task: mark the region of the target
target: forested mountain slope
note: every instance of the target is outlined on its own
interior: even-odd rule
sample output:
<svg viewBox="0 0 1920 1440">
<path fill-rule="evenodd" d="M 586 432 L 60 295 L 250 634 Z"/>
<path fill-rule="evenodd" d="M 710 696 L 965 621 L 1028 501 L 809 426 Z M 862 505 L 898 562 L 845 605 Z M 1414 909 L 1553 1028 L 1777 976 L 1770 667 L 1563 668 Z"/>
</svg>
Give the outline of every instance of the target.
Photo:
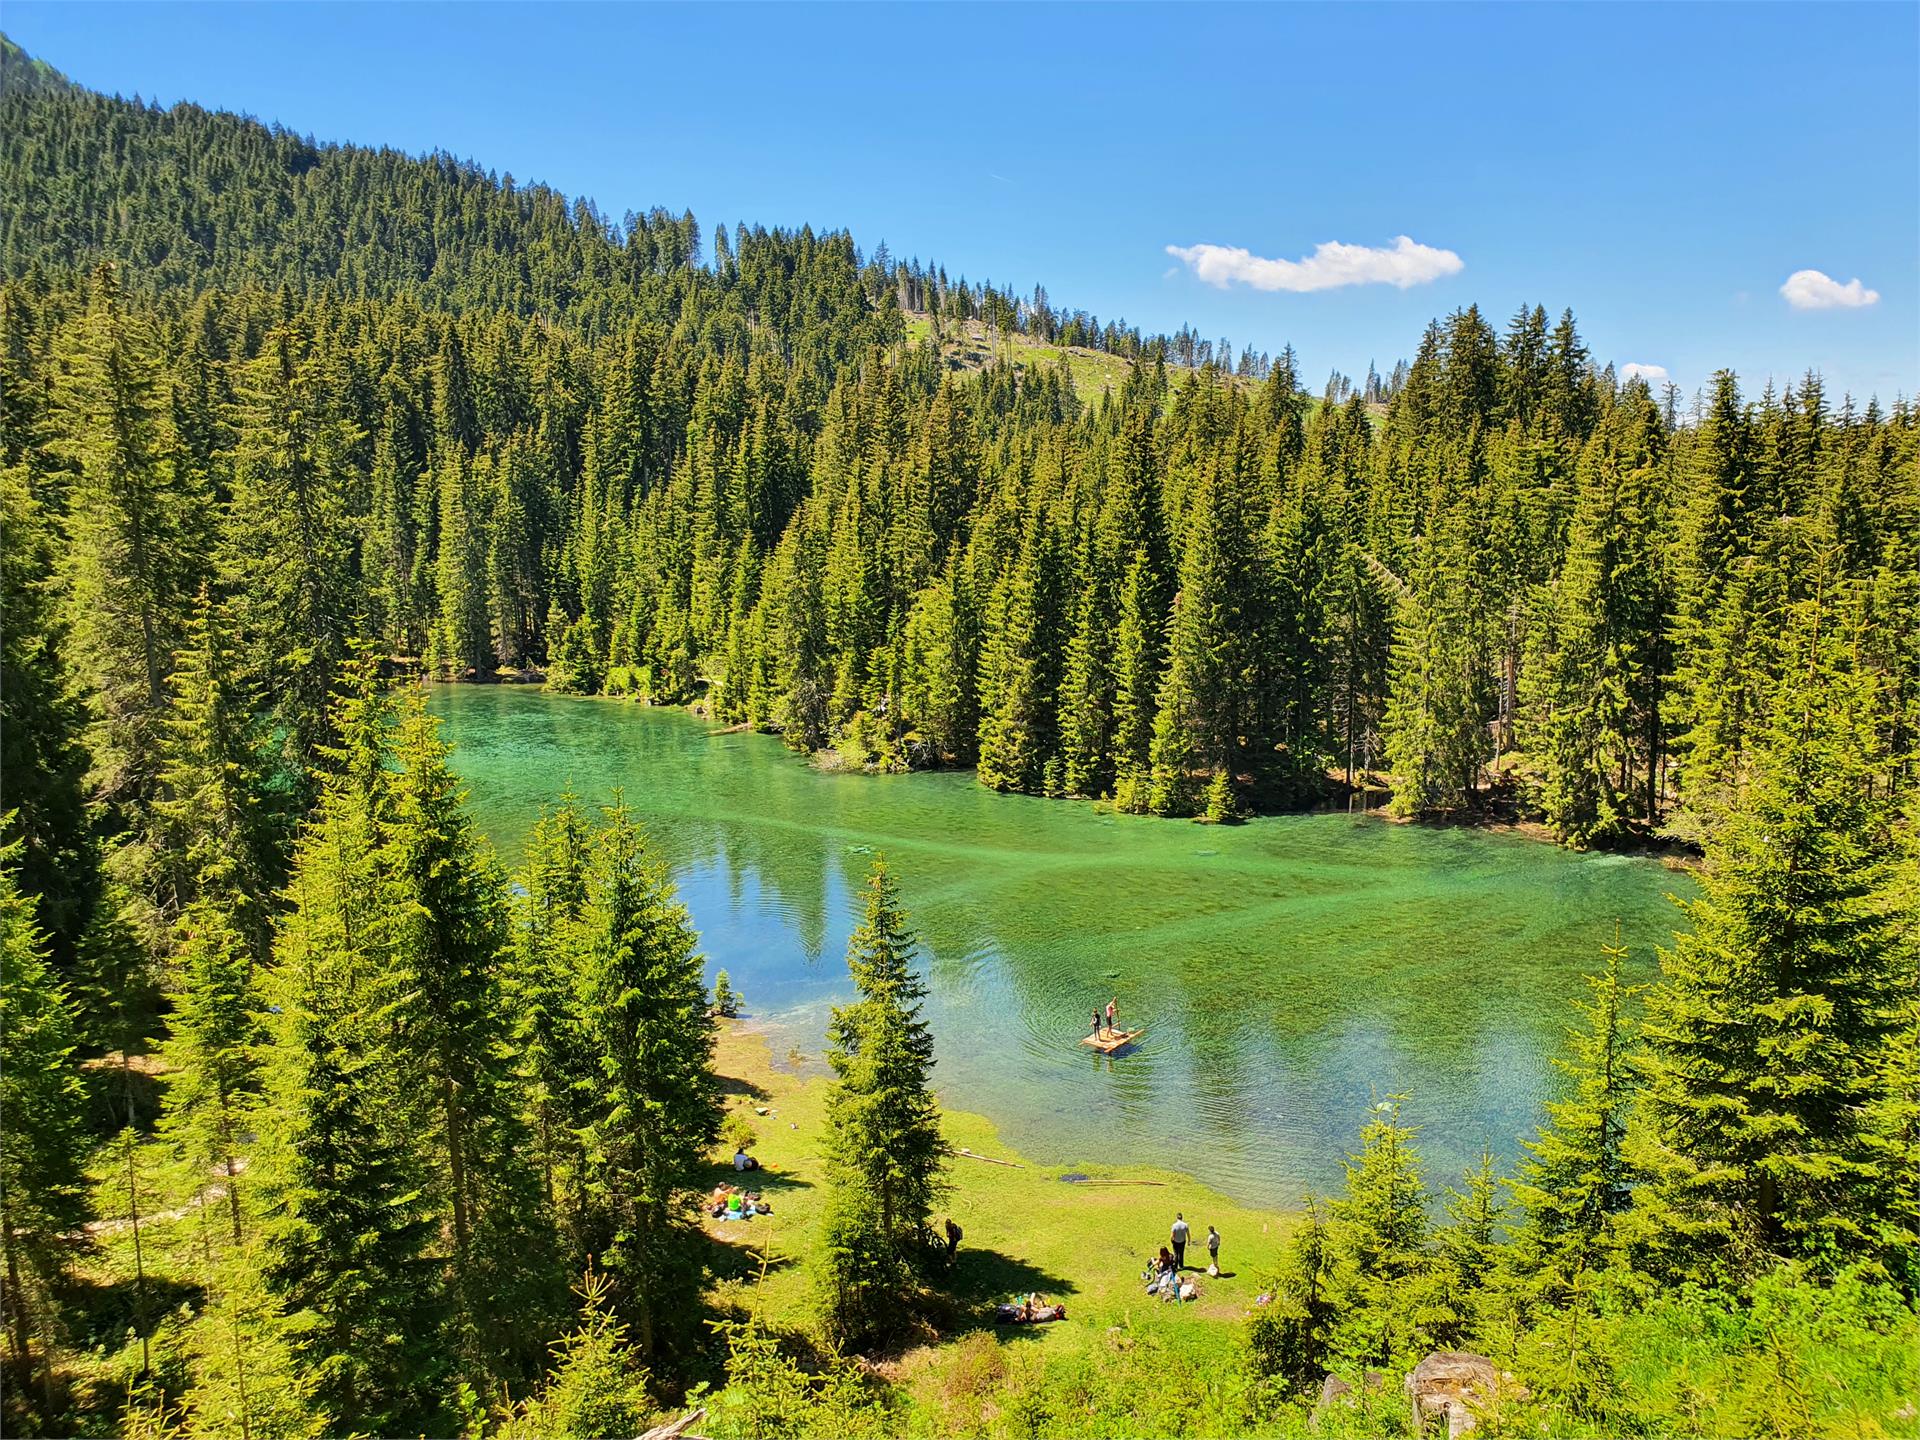
<svg viewBox="0 0 1920 1440">
<path fill-rule="evenodd" d="M 1433 325 L 1377 431 L 1354 401 L 1309 415 L 1288 356 L 1248 393 L 1168 374 L 1165 341 L 1139 342 L 1134 375 L 1094 404 L 1042 367 L 951 376 L 924 345 L 903 349 L 899 301 L 1039 333 L 1061 328 L 1053 312 L 858 254 L 849 236 L 719 229 L 707 264 L 694 220 L 657 211 L 612 227 L 589 208 L 446 159 L 324 145 L 187 105 L 163 111 L 70 88 L 8 85 L 4 132 L 6 320 L 14 406 L 8 453 L 57 501 L 76 467 L 54 381 L 86 346 L 107 371 L 146 374 L 130 403 L 152 424 L 149 482 L 197 520 L 224 512 L 224 564 L 167 578 L 161 613 L 209 579 L 244 610 L 248 563 L 286 577 L 327 556 L 314 585 L 311 703 L 351 635 L 457 673 L 546 664 L 555 684 L 685 701 L 710 684 L 714 713 L 873 764 L 976 763 L 987 783 L 1176 813 L 1283 804 L 1318 791 L 1328 768 L 1390 767 L 1409 812 L 1467 803 L 1516 749 L 1559 833 L 1584 842 L 1659 823 L 1675 802 L 1701 802 L 1735 763 L 1771 669 L 1764 632 L 1816 590 L 1869 632 L 1872 663 L 1892 676 L 1879 729 L 1897 752 L 1912 732 L 1913 415 L 1829 404 L 1816 377 L 1752 403 L 1722 375 L 1697 422 L 1590 365 L 1571 318 L 1521 312 L 1502 335 L 1472 309 Z M 290 554 L 268 539 L 289 487 L 324 500 Z M 284 668 L 284 646 L 262 617 L 235 617 L 262 677 Z M 313 433 L 297 458 L 264 432 L 293 410 Z"/>
<path fill-rule="evenodd" d="M 1576 847 L 1676 833 L 1706 846 L 1708 887 L 1644 1012 L 1612 960 L 1572 1041 L 1569 1088 L 1505 1191 L 1483 1166 L 1435 1230 L 1397 1108 L 1369 1123 L 1345 1201 L 1309 1215 L 1266 1309 L 1175 1428 L 1292 1427 L 1327 1367 L 1410 1366 L 1427 1348 L 1482 1344 L 1526 1376 L 1554 1433 L 1640 1433 L 1682 1412 L 1813 1429 L 1798 1365 L 1911 1330 L 1916 1276 L 1913 776 L 1920 701 L 1920 420 L 1911 407 L 1715 377 L 1695 407 L 1593 364 L 1570 313 L 1436 319 L 1391 380 L 1309 399 L 1293 362 L 1135 330 L 806 229 L 714 228 L 660 210 L 620 220 L 459 161 L 316 143 L 239 117 L 91 95 L 7 45 L 0 61 L 0 901 L 5 980 L 7 1424 L 25 1433 L 118 1423 L 125 1434 L 637 1433 L 649 1408 L 722 1376 L 724 1434 L 889 1433 L 906 1402 L 836 1352 L 939 1313 L 926 1233 L 943 1155 L 911 936 L 880 872 L 850 962 L 861 999 L 834 1017 L 819 1365 L 740 1325 L 722 1357 L 690 1302 L 707 1279 L 686 1218 L 720 1120 L 713 1023 L 693 932 L 626 811 L 547 813 L 512 887 L 473 830 L 433 722 L 380 683 L 383 670 L 542 674 L 550 686 L 690 704 L 857 767 L 971 766 L 988 786 L 1216 820 L 1304 803 L 1379 773 L 1402 815 L 1528 813 Z M 1164 1387 L 1143 1350 L 1082 1410 L 1090 1434 L 1140 1429 L 1138 1394 Z M 164 1190 L 201 1220 L 191 1257 L 150 1276 L 140 1224 Z M 1715 1379 L 1627 1368 L 1673 1334 L 1711 1354 Z M 1854 1377 L 1875 1398 L 1900 1382 L 1878 1350 Z M 126 1230 L 81 1228 L 106 1195 Z"/>
</svg>

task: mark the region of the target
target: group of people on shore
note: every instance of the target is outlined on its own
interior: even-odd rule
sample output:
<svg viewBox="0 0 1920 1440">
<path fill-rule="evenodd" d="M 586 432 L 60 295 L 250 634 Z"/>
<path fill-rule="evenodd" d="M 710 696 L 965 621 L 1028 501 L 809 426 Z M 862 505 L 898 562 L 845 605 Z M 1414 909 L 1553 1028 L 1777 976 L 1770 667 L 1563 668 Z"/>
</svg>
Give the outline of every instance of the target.
<svg viewBox="0 0 1920 1440">
<path fill-rule="evenodd" d="M 1189 1282 L 1183 1282 L 1180 1277 L 1182 1271 L 1199 1267 L 1187 1265 L 1185 1257 L 1187 1247 L 1191 1240 L 1191 1228 L 1181 1212 L 1177 1212 L 1169 1233 L 1169 1244 L 1161 1246 L 1144 1275 L 1149 1295 L 1158 1293 L 1169 1298 L 1189 1299 L 1198 1295 Z M 1208 1255 L 1207 1273 L 1211 1276 L 1219 1276 L 1220 1233 L 1210 1224 L 1205 1239 Z"/>
</svg>

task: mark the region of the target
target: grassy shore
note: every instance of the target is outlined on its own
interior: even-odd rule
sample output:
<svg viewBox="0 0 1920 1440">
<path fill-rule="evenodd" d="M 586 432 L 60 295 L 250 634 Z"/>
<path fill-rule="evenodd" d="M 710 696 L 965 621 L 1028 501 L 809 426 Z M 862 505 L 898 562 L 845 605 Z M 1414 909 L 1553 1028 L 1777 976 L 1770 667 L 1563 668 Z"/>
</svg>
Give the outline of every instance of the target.
<svg viewBox="0 0 1920 1440">
<path fill-rule="evenodd" d="M 991 1121 L 977 1114 L 946 1112 L 952 1188 L 938 1220 L 950 1214 L 965 1230 L 950 1286 L 955 1308 L 938 1332 L 884 1364 L 889 1374 L 917 1390 L 947 1385 L 952 1363 L 992 1369 L 983 1345 L 1031 1347 L 1047 1355 L 1098 1350 L 1111 1344 L 1115 1331 L 1173 1349 L 1229 1347 L 1264 1278 L 1271 1275 L 1289 1225 L 1288 1217 L 1238 1205 L 1187 1176 L 1151 1167 L 1035 1164 L 1002 1145 Z M 706 1227 L 733 1253 L 714 1299 L 750 1310 L 772 1329 L 804 1331 L 811 1327 L 814 1301 L 811 1265 L 822 1204 L 825 1076 L 817 1066 L 777 1069 L 764 1036 L 748 1023 L 727 1023 L 717 1052 L 731 1111 L 751 1125 L 763 1170 L 741 1178 L 725 1166 L 714 1177 L 751 1180 L 773 1206 L 773 1214 L 743 1223 L 707 1220 Z M 1146 1295 L 1139 1277 L 1146 1260 L 1166 1239 L 1176 1212 L 1184 1213 L 1195 1233 L 1186 1258 L 1198 1262 L 1199 1300 L 1176 1306 Z M 1042 1326 L 992 1327 L 993 1304 L 1031 1290 L 1067 1305 L 1067 1321 Z M 1222 1232 L 1221 1278 L 1206 1277 L 1204 1237 L 1210 1223 Z M 1062 1174 L 1085 1175 L 1092 1183 L 1062 1181 Z"/>
</svg>

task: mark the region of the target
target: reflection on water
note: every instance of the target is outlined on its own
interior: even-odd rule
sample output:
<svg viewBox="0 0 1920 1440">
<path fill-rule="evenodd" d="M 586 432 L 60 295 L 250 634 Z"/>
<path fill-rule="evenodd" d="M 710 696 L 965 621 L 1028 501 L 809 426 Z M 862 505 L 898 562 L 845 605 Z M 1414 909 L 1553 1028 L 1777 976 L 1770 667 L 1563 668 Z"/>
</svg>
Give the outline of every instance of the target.
<svg viewBox="0 0 1920 1440">
<path fill-rule="evenodd" d="M 1647 861 L 1575 856 L 1517 837 L 1399 827 L 1339 813 L 1278 817 L 1224 829 L 1102 813 L 1089 805 L 991 794 L 964 775 L 820 775 L 767 736 L 715 735 L 687 714 L 508 687 L 439 687 L 434 695 L 479 823 L 511 862 L 540 806 L 569 785 L 587 803 L 603 803 L 619 788 L 673 868 L 712 970 L 726 968 L 753 1016 L 773 1028 L 774 1050 L 818 1054 L 829 1006 L 848 992 L 842 959 L 858 887 L 874 852 L 887 855 L 924 946 L 944 1101 L 993 1116 L 1009 1142 L 1044 1162 L 1152 1161 L 1188 1171 L 1250 1203 L 1291 1204 L 1305 1186 L 1331 1186 L 1372 1095 L 1408 1091 L 1435 1181 L 1454 1177 L 1486 1142 L 1505 1160 L 1533 1124 L 1579 981 L 1618 922 L 1640 979 L 1676 918 L 1664 892 L 1690 884 Z M 1114 997 L 1122 1020 L 1148 1026 L 1135 1050 L 1109 1061 L 1078 1045 L 1092 1009 Z"/>
</svg>

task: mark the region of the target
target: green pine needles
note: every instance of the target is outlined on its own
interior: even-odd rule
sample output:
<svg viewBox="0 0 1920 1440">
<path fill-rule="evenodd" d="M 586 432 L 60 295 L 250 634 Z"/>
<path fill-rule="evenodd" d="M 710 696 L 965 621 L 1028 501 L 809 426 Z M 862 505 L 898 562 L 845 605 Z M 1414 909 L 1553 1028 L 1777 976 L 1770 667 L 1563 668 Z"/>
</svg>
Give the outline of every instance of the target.
<svg viewBox="0 0 1920 1440">
<path fill-rule="evenodd" d="M 857 1344 L 899 1333 L 908 1322 L 923 1259 L 929 1252 L 929 1219 L 944 1187 L 943 1172 L 948 1152 L 932 1087 L 933 1038 L 921 1014 L 925 985 L 914 971 L 915 944 L 884 861 L 876 859 L 866 885 L 864 918 L 849 942 L 847 962 L 859 998 L 835 1010 L 830 1027 L 828 1059 L 837 1081 L 828 1101 L 831 1196 L 822 1271 L 823 1308 L 829 1332 L 843 1344 Z"/>
</svg>

